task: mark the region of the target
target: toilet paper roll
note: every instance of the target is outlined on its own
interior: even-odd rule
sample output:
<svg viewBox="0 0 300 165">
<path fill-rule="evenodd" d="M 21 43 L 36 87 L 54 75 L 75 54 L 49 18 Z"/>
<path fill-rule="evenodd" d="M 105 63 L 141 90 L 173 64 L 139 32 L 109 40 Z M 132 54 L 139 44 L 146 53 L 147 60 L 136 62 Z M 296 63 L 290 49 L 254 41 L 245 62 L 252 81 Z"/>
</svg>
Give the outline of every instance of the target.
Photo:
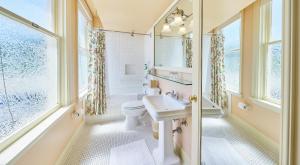
<svg viewBox="0 0 300 165">
<path fill-rule="evenodd" d="M 247 110 L 248 106 L 248 105 L 242 102 L 240 102 L 239 101 L 238 106 L 241 110 Z"/>
</svg>

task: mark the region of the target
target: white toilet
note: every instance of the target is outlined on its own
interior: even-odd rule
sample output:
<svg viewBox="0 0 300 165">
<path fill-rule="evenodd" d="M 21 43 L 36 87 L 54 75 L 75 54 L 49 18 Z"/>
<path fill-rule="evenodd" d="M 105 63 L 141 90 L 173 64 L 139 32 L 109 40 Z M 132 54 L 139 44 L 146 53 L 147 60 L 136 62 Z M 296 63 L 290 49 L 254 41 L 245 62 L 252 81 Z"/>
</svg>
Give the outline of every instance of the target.
<svg viewBox="0 0 300 165">
<path fill-rule="evenodd" d="M 127 102 L 123 104 L 122 105 L 122 113 L 126 116 L 125 123 L 125 129 L 128 130 L 133 130 L 138 126 L 140 125 L 139 117 L 146 111 L 145 107 L 142 101 L 129 101 L 131 102 Z"/>
<path fill-rule="evenodd" d="M 123 114 L 126 117 L 125 122 L 125 129 L 128 130 L 133 130 L 138 126 L 141 124 L 140 119 L 140 118 L 146 111 L 145 107 L 142 101 L 143 100 L 136 100 L 134 101 L 130 101 L 122 104 L 122 108 L 121 110 Z M 159 95 L 160 91 L 160 89 L 158 88 L 150 88 L 148 89 L 147 90 L 147 95 Z"/>
</svg>

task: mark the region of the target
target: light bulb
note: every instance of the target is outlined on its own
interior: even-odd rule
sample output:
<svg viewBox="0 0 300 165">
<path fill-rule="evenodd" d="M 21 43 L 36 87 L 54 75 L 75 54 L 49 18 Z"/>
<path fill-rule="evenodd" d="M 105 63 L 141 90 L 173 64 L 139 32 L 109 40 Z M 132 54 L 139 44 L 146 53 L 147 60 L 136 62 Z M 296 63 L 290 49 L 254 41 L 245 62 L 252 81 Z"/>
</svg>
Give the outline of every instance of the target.
<svg viewBox="0 0 300 165">
<path fill-rule="evenodd" d="M 165 23 L 167 24 L 164 24 L 162 31 L 162 32 L 167 33 L 171 32 L 171 28 L 170 28 L 169 24 Z"/>
<path fill-rule="evenodd" d="M 174 21 L 172 23 L 173 26 L 178 26 L 183 24 L 183 20 L 181 16 L 179 15 L 177 15 L 174 17 Z"/>
<path fill-rule="evenodd" d="M 184 35 L 186 32 L 186 28 L 183 26 L 182 25 L 179 29 L 178 33 L 181 35 Z"/>
</svg>

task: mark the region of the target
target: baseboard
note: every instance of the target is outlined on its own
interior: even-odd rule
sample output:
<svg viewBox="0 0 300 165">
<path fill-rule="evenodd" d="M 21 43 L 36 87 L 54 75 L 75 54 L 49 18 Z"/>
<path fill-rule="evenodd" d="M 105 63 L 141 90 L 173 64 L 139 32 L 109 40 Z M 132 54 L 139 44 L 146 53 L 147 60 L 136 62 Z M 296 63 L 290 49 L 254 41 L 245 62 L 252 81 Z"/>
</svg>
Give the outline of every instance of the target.
<svg viewBox="0 0 300 165">
<path fill-rule="evenodd" d="M 78 138 L 79 134 L 83 128 L 84 124 L 85 126 L 84 122 L 81 122 L 80 126 L 78 128 L 72 136 L 68 143 L 64 149 L 61 155 L 58 159 L 55 164 L 58 165 L 62 165 L 66 162 L 67 156 L 68 155 L 72 148 L 72 146 Z"/>
<path fill-rule="evenodd" d="M 245 132 L 251 136 L 251 138 L 255 139 L 259 144 L 268 149 L 272 151 L 274 151 L 275 154 L 279 155 L 279 146 L 276 142 L 259 131 L 255 128 L 238 117 L 234 115 L 230 114 L 232 115 L 228 115 L 228 119 L 237 125 L 241 127 Z"/>
<path fill-rule="evenodd" d="M 187 154 L 183 149 L 182 147 L 180 150 L 181 164 L 184 165 L 191 165 L 191 162 L 189 154 L 188 156 Z"/>
</svg>

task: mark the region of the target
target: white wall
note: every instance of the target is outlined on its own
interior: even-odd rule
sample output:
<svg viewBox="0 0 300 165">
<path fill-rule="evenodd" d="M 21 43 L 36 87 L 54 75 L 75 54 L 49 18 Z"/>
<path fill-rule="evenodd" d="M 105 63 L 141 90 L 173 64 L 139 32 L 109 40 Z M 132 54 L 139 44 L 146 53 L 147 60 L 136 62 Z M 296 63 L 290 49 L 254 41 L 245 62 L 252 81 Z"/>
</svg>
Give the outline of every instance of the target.
<svg viewBox="0 0 300 165">
<path fill-rule="evenodd" d="M 144 73 L 143 68 L 144 70 L 144 36 L 137 35 L 133 37 L 128 34 L 119 33 L 111 32 L 106 32 L 106 58 L 108 74 L 107 73 L 108 83 L 108 93 L 111 95 L 126 95 L 131 94 L 142 93 L 142 86 Z M 125 70 L 126 65 L 130 65 L 127 71 Z M 128 71 L 131 72 L 128 75 Z"/>
<path fill-rule="evenodd" d="M 151 37 L 145 36 L 144 39 L 144 54 L 145 64 L 147 64 L 149 68 L 149 69 L 154 66 L 154 28 L 152 28 L 146 33 L 151 34 Z"/>
</svg>

